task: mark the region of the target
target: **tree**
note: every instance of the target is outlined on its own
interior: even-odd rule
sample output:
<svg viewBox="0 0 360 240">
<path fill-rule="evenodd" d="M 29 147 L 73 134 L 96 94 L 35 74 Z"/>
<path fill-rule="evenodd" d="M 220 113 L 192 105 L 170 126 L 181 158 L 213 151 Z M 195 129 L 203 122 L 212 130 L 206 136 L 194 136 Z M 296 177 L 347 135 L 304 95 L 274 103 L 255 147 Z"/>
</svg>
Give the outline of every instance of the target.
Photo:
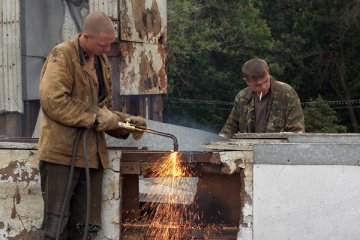
<svg viewBox="0 0 360 240">
<path fill-rule="evenodd" d="M 237 92 L 246 85 L 242 80 L 241 67 L 244 61 L 257 56 L 265 58 L 274 46 L 274 42 L 269 29 L 264 21 L 259 16 L 259 12 L 250 1 L 244 0 L 227 2 L 211 0 L 169 0 L 168 5 L 168 65 L 167 69 L 169 85 L 168 99 L 165 103 L 165 121 L 182 125 L 191 126 L 192 122 L 196 122 L 196 126 L 203 125 L 207 129 L 216 132 L 222 127 L 231 109 L 227 106 L 208 103 L 211 102 L 232 102 Z M 173 99 L 184 99 L 199 100 L 202 104 L 179 103 Z"/>
<path fill-rule="evenodd" d="M 357 55 L 360 50 L 360 30 L 358 26 L 360 19 L 360 1 L 356 0 L 342 1 L 319 0 L 313 1 L 291 0 L 276 0 L 272 1 L 261 0 L 255 1 L 260 10 L 262 18 L 266 19 L 274 37 L 279 45 L 274 56 L 284 69 L 280 77 L 295 87 L 304 102 L 320 93 L 328 99 L 347 101 L 347 115 L 344 110 L 344 123 L 348 125 L 353 132 L 359 132 L 358 120 L 360 112 L 356 112 L 351 100 L 360 98 L 360 75 L 358 70 L 360 66 Z"/>
<path fill-rule="evenodd" d="M 310 1 L 298 0 L 231 0 L 227 1 L 207 0 L 168 0 L 168 19 L 169 53 L 168 71 L 169 87 L 168 102 L 165 102 L 165 121 L 172 122 L 173 117 L 181 116 L 184 125 L 191 119 L 216 131 L 222 126 L 230 110 L 229 105 L 217 104 L 221 102 L 232 102 L 237 92 L 245 86 L 241 74 L 241 66 L 248 59 L 258 57 L 266 59 L 269 64 L 271 74 L 277 79 L 288 83 L 296 89 L 303 103 L 320 94 L 326 99 L 339 100 L 347 103 L 346 108 L 337 112 L 342 122 L 352 132 L 360 131 L 358 120 L 360 113 L 351 100 L 360 99 L 360 63 L 357 59 L 360 51 L 360 29 L 357 25 L 360 21 L 360 0 L 341 1 L 323 0 Z M 198 100 L 177 102 L 173 99 Z"/>
<path fill-rule="evenodd" d="M 340 125 L 336 113 L 323 98 L 319 95 L 309 106 L 304 109 L 304 113 L 305 121 L 306 132 L 317 133 L 339 133 L 346 132 L 347 130 L 346 126 Z"/>
</svg>

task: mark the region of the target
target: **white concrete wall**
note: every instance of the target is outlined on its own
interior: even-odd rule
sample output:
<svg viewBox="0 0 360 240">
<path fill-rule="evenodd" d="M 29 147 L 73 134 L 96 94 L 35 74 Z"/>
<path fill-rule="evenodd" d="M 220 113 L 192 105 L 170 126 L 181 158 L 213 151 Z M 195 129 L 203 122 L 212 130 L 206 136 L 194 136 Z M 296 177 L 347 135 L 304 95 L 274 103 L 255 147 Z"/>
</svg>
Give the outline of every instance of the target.
<svg viewBox="0 0 360 240">
<path fill-rule="evenodd" d="M 277 165 L 255 164 L 253 170 L 253 240 L 353 240 L 360 239 L 360 166 L 329 165 Z"/>
</svg>

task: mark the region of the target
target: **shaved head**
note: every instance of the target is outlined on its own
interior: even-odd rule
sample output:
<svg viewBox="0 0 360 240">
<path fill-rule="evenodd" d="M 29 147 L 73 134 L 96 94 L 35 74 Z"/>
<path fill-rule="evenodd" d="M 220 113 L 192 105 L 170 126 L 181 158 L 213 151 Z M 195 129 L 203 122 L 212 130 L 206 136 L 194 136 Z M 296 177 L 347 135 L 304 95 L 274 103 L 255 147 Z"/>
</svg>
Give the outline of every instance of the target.
<svg viewBox="0 0 360 240">
<path fill-rule="evenodd" d="M 102 33 L 109 35 L 115 34 L 115 31 L 113 23 L 111 20 L 105 13 L 101 12 L 92 12 L 86 17 L 83 28 L 83 32 L 88 33 L 88 34 L 93 36 L 97 36 Z"/>
</svg>

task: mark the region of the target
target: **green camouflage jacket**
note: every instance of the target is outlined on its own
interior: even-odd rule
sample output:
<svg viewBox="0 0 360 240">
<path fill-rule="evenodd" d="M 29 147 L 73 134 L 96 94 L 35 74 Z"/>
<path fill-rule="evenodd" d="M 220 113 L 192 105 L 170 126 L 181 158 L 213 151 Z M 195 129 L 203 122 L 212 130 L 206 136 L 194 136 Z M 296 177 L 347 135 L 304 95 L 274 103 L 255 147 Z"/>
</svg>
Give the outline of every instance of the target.
<svg viewBox="0 0 360 240">
<path fill-rule="evenodd" d="M 280 81 L 276 81 L 271 77 L 271 96 L 268 102 L 267 109 L 267 118 L 268 120 L 266 128 L 266 133 L 287 132 L 305 132 L 305 127 L 303 114 L 299 98 L 295 90 L 289 85 Z M 231 138 L 235 133 L 250 133 L 255 132 L 255 113 L 253 91 L 248 87 L 238 93 L 234 101 L 234 105 L 226 123 L 220 132 L 220 134 Z"/>
</svg>

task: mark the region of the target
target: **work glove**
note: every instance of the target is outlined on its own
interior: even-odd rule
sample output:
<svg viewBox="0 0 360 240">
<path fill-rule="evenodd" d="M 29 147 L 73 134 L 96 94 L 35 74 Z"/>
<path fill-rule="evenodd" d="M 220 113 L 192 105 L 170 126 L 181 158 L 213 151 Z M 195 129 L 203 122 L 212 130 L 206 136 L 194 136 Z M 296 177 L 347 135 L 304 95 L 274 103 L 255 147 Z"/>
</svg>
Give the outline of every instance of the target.
<svg viewBox="0 0 360 240">
<path fill-rule="evenodd" d="M 129 117 L 125 120 L 128 122 L 132 125 L 138 128 L 140 128 L 146 130 L 147 126 L 146 121 L 145 119 L 139 116 L 133 116 Z M 136 131 L 136 130 L 132 132 L 132 135 L 135 140 L 138 140 L 142 138 L 144 132 L 142 131 Z"/>
<path fill-rule="evenodd" d="M 125 113 L 117 111 L 113 110 L 115 111 L 111 111 L 113 112 L 117 115 L 118 115 L 120 122 L 126 122 L 126 121 L 129 117 L 129 115 Z"/>
<path fill-rule="evenodd" d="M 219 133 L 218 135 L 225 138 L 232 138 L 230 134 L 224 133 Z"/>
<path fill-rule="evenodd" d="M 99 112 L 97 114 L 95 122 L 93 126 L 96 130 L 97 131 L 104 131 L 113 130 L 119 128 L 119 125 L 120 117 L 116 114 L 109 110 L 108 110 L 106 106 L 102 106 L 104 107 L 99 108 Z"/>
</svg>

